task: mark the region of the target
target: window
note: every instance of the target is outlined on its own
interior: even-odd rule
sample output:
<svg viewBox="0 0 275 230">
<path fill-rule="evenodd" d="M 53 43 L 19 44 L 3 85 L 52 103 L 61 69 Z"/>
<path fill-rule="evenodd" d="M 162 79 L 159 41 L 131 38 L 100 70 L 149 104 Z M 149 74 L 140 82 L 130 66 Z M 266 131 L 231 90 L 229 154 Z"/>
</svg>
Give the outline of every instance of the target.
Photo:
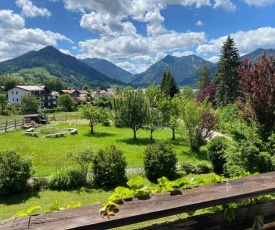
<svg viewBox="0 0 275 230">
<path fill-rule="evenodd" d="M 16 100 L 18 101 L 18 97 Z"/>
<path fill-rule="evenodd" d="M 18 95 L 18 91 L 16 91 L 17 96 Z"/>
</svg>

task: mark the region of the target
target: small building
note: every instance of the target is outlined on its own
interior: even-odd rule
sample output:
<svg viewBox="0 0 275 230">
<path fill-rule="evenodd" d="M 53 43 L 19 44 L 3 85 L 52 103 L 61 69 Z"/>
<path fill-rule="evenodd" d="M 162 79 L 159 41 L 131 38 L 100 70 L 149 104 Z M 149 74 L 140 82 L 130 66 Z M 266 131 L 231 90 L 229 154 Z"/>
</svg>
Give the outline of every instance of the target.
<svg viewBox="0 0 275 230">
<path fill-rule="evenodd" d="M 69 90 L 61 90 L 59 93 L 60 95 L 65 94 L 69 94 L 72 98 L 79 97 L 80 97 L 80 93 L 81 94 L 78 90 L 71 89 Z"/>
<path fill-rule="evenodd" d="M 42 86 L 36 85 L 38 86 L 32 86 L 16 85 L 15 87 L 9 90 L 8 91 L 8 101 L 11 103 L 20 103 L 22 95 L 28 94 L 33 95 L 40 99 L 42 102 L 42 107 L 47 108 L 52 108 L 56 107 L 57 103 L 57 99 L 56 95 L 52 94 L 52 93 L 46 86 Z"/>
</svg>

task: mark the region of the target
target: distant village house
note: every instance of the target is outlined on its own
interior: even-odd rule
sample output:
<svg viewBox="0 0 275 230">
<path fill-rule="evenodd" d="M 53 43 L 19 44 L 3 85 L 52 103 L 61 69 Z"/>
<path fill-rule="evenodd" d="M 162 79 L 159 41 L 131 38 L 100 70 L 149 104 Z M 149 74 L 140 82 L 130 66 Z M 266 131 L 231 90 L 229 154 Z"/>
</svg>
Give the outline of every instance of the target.
<svg viewBox="0 0 275 230">
<path fill-rule="evenodd" d="M 13 88 L 9 90 L 8 91 L 8 101 L 11 103 L 20 103 L 22 95 L 28 94 L 33 95 L 40 99 L 42 102 L 42 107 L 47 108 L 53 108 L 57 106 L 57 96 L 56 94 L 51 92 L 46 86 L 38 86 L 40 85 L 34 86 L 28 86 L 18 85 Z"/>
</svg>

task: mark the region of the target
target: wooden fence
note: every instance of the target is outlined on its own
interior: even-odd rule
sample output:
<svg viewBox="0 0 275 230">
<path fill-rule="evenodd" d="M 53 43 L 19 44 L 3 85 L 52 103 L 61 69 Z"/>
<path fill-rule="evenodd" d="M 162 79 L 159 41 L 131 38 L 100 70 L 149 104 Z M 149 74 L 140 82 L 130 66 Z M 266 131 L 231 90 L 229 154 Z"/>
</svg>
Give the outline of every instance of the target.
<svg viewBox="0 0 275 230">
<path fill-rule="evenodd" d="M 155 194 L 146 199 L 139 199 L 135 198 L 130 201 L 124 201 L 119 206 L 119 212 L 109 218 L 100 216 L 98 211 L 103 205 L 94 205 L 54 212 L 28 217 L 16 218 L 8 220 L 0 221 L 0 229 L 92 229 L 109 229 L 150 220 L 154 220 L 158 224 L 158 218 L 179 214 L 224 204 L 240 201 L 245 199 L 273 193 L 275 192 L 275 172 L 272 172 L 228 181 L 224 183 L 217 183 L 179 191 L 173 194 L 168 192 L 164 193 Z M 166 224 L 167 225 L 152 226 L 146 229 L 204 229 L 214 230 L 229 229 L 247 229 L 252 227 L 254 217 L 258 215 L 263 215 L 265 222 L 265 229 L 274 229 L 275 217 L 275 208 L 274 210 L 275 200 L 235 210 L 236 215 L 235 220 L 231 223 L 223 218 L 223 213 L 202 215 L 189 218 L 183 221 Z"/>
<path fill-rule="evenodd" d="M 0 133 L 4 133 L 8 132 L 8 130 L 20 128 L 22 127 L 23 124 L 24 126 L 25 120 L 26 119 L 22 119 L 16 120 L 16 119 L 12 121 L 8 121 L 0 123 Z"/>
</svg>

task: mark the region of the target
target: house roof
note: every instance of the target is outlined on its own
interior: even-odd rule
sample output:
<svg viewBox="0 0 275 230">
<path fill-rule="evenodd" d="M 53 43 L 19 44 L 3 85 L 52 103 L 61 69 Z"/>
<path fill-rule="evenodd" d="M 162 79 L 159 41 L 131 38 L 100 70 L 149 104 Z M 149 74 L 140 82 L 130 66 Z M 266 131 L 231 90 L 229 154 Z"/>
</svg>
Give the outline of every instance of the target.
<svg viewBox="0 0 275 230">
<path fill-rule="evenodd" d="M 22 85 L 16 85 L 15 88 L 19 88 L 27 91 L 43 91 L 45 90 L 45 86 L 37 86 L 39 85 L 35 86 L 30 86 L 26 85 L 28 86 Z"/>
<path fill-rule="evenodd" d="M 75 92 L 80 92 L 77 90 L 62 90 L 59 92 L 62 92 L 66 94 L 71 94 Z"/>
</svg>

